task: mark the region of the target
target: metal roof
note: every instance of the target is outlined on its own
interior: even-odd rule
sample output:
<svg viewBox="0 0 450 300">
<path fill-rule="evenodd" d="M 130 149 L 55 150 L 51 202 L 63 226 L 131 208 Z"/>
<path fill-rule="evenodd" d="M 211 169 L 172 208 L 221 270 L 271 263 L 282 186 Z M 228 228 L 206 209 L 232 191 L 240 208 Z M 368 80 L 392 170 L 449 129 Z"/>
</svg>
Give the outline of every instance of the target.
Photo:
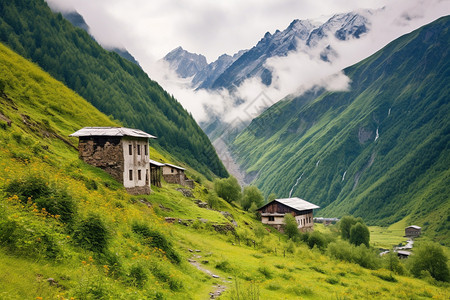
<svg viewBox="0 0 450 300">
<path fill-rule="evenodd" d="M 161 167 L 165 165 L 165 163 L 158 162 L 153 160 L 149 160 L 151 165 L 155 165 L 156 166 Z"/>
<path fill-rule="evenodd" d="M 184 170 L 186 169 L 175 165 L 174 165 L 166 163 L 165 165 L 164 163 L 164 165 L 178 169 L 183 170 Z"/>
<path fill-rule="evenodd" d="M 298 211 L 300 211 L 314 209 L 320 208 L 320 207 L 305 200 L 295 197 L 291 198 L 288 198 L 276 199 L 270 202 L 259 208 L 257 209 L 260 210 L 267 206 L 271 203 L 275 201 L 285 205 Z"/>
<path fill-rule="evenodd" d="M 287 198 L 277 199 L 273 200 L 276 201 L 290 207 L 300 211 L 303 210 L 315 209 L 320 208 L 320 207 L 305 200 L 295 197 L 291 198 Z"/>
<path fill-rule="evenodd" d="M 422 228 L 416 225 L 412 225 L 405 228 L 412 228 L 420 230 Z"/>
<path fill-rule="evenodd" d="M 134 129 L 121 127 L 85 127 L 68 136 L 78 137 L 91 136 L 127 136 L 145 138 L 156 138 L 156 137 L 138 129 Z"/>
</svg>

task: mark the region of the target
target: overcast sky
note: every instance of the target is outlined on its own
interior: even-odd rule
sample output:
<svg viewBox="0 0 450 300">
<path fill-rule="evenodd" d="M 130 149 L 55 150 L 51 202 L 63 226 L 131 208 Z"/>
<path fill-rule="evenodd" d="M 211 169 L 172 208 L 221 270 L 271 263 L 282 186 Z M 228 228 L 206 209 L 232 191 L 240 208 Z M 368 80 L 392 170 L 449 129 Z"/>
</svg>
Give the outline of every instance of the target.
<svg viewBox="0 0 450 300">
<path fill-rule="evenodd" d="M 83 16 L 90 27 L 92 33 L 102 44 L 127 47 L 134 55 L 144 58 L 144 54 L 156 60 L 161 58 L 170 51 L 180 45 L 188 51 L 205 55 L 209 63 L 223 53 L 233 54 L 242 49 L 248 49 L 255 45 L 263 36 L 268 31 L 272 33 L 277 29 L 284 30 L 293 19 L 323 19 L 333 14 L 350 11 L 361 8 L 380 8 L 390 1 L 384 0 L 230 0 L 192 0 L 186 1 L 174 0 L 46 0 L 51 4 L 67 10 L 76 10 Z"/>
<path fill-rule="evenodd" d="M 373 20 L 369 34 L 357 41 L 335 46 L 340 55 L 339 60 L 331 64 L 325 65 L 319 61 L 311 61 L 301 53 L 295 53 L 284 58 L 271 60 L 267 64 L 280 79 L 276 88 L 262 86 L 257 82 L 252 81 L 244 82 L 238 92 L 240 98 L 250 102 L 262 92 L 277 101 L 288 94 L 298 91 L 301 85 L 304 89 L 335 77 L 335 89 L 348 86 L 348 80 L 339 74 L 340 70 L 370 55 L 394 39 L 442 16 L 450 14 L 450 0 L 279 0 L 184 0 L 45 0 L 54 8 L 61 10 L 78 11 L 84 18 L 90 28 L 90 33 L 104 46 L 113 46 L 125 48 L 135 57 L 151 78 L 155 79 L 181 102 L 185 108 L 192 112 L 197 121 L 203 121 L 208 115 L 200 104 L 215 108 L 217 113 L 228 112 L 234 117 L 240 108 L 230 109 L 229 104 L 234 100 L 225 92 L 212 94 L 204 91 L 194 92 L 180 80 L 166 75 L 155 63 L 176 47 L 181 46 L 188 51 L 205 55 L 209 63 L 225 52 L 231 55 L 243 49 L 251 49 L 267 32 L 274 33 L 276 29 L 283 30 L 295 19 L 309 19 L 324 22 L 333 14 L 354 11 L 360 9 L 377 9 L 385 7 Z"/>
</svg>

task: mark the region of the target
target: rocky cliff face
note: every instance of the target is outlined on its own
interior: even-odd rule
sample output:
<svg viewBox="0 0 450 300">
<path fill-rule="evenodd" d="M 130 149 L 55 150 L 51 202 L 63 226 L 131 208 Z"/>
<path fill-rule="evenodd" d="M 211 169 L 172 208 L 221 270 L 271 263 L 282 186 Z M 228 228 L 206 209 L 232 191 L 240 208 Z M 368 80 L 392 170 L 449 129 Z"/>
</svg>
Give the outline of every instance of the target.
<svg viewBox="0 0 450 300">
<path fill-rule="evenodd" d="M 187 78 L 193 76 L 208 66 L 205 56 L 188 52 L 181 47 L 178 47 L 169 53 L 162 59 L 169 63 L 171 69 L 176 71 L 179 76 L 183 78 Z"/>
</svg>

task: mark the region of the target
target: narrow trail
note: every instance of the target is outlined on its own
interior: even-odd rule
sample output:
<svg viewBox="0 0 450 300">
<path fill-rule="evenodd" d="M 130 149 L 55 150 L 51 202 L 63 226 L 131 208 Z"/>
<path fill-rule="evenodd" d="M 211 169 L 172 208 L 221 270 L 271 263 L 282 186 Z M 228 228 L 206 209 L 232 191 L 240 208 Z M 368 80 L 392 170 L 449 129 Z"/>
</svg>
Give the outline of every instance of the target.
<svg viewBox="0 0 450 300">
<path fill-rule="evenodd" d="M 188 262 L 199 270 L 212 277 L 216 279 L 221 279 L 219 280 L 223 283 L 213 284 L 214 291 L 213 289 L 213 291 L 209 293 L 210 299 L 216 299 L 221 296 L 223 292 L 227 289 L 227 284 L 231 283 L 229 282 L 231 281 L 226 280 L 215 274 L 211 271 L 202 266 L 202 265 L 196 260 L 201 258 L 201 256 L 199 255 L 193 255 L 191 259 L 188 259 Z"/>
</svg>

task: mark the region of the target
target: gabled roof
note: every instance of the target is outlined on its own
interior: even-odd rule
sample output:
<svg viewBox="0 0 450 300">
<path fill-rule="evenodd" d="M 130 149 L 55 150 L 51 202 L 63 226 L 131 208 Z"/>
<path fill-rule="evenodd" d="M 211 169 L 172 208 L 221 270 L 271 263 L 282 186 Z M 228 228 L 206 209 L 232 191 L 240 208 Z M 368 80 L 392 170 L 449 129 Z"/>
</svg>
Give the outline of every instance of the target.
<svg viewBox="0 0 450 300">
<path fill-rule="evenodd" d="M 89 136 L 127 136 L 145 138 L 156 138 L 156 137 L 138 129 L 134 129 L 121 127 L 85 127 L 68 136 L 80 137 Z"/>
<path fill-rule="evenodd" d="M 412 225 L 405 228 L 412 228 L 420 230 L 422 228 L 416 225 Z"/>
<path fill-rule="evenodd" d="M 160 167 L 164 166 L 166 164 L 164 163 L 158 162 L 153 160 L 149 160 L 150 164 L 153 165 Z"/>
<path fill-rule="evenodd" d="M 164 165 L 175 168 L 180 170 L 184 170 L 186 169 L 179 166 L 174 165 L 166 163 Z"/>
<path fill-rule="evenodd" d="M 278 202 L 298 211 L 300 211 L 314 209 L 320 208 L 320 207 L 305 200 L 295 197 L 291 198 L 286 198 L 276 199 L 257 209 L 260 210 L 264 208 L 274 202 Z"/>
</svg>

